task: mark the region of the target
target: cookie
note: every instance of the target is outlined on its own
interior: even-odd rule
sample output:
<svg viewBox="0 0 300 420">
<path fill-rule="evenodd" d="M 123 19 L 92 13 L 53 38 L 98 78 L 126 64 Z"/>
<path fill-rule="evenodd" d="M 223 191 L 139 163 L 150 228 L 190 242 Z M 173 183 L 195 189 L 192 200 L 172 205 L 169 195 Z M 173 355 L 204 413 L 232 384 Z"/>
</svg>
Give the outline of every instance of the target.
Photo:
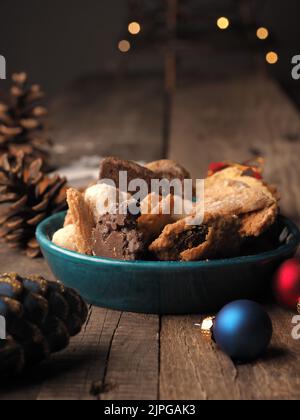
<svg viewBox="0 0 300 420">
<path fill-rule="evenodd" d="M 205 205 L 205 210 L 208 212 L 221 211 L 225 214 L 235 214 L 237 215 L 249 213 L 271 207 L 276 201 L 270 197 L 261 189 L 248 187 L 248 185 L 240 181 L 230 180 L 225 179 L 219 181 L 214 187 L 209 188 L 205 187 L 205 195 L 204 199 Z"/>
<path fill-rule="evenodd" d="M 191 217 L 195 217 L 197 213 L 203 208 L 203 203 L 196 206 L 190 216 L 178 222 L 166 226 L 159 237 L 148 247 L 159 259 L 168 260 L 194 261 L 201 259 L 225 257 L 237 255 L 241 244 L 247 236 L 259 236 L 275 222 L 277 214 L 277 200 L 265 186 L 258 180 L 245 178 L 231 171 L 225 176 L 219 172 L 205 182 L 204 213 L 204 219 L 202 224 L 198 226 L 191 226 Z"/>
<path fill-rule="evenodd" d="M 69 207 L 70 216 L 74 224 L 75 230 L 74 240 L 77 249 L 79 253 L 90 255 L 92 254 L 92 231 L 95 225 L 93 215 L 90 210 L 85 201 L 83 194 L 75 189 L 71 188 L 67 190 L 67 200 Z"/>
<path fill-rule="evenodd" d="M 243 174 L 242 169 L 235 167 L 231 167 L 219 172 L 205 180 L 205 208 L 208 211 L 218 210 L 223 207 L 225 212 L 238 215 L 242 217 L 241 235 L 245 237 L 254 236 L 259 236 L 275 222 L 278 214 L 278 195 L 276 190 L 266 184 L 261 180 Z"/>
<path fill-rule="evenodd" d="M 213 258 L 227 257 L 236 255 L 240 247 L 241 239 L 239 233 L 240 223 L 239 218 L 235 216 L 217 217 L 207 216 L 201 225 L 194 226 L 189 223 L 189 217 L 172 224 L 165 227 L 161 235 L 150 245 L 149 249 L 159 260 L 168 261 L 195 261 Z M 230 241 L 227 240 L 230 236 Z"/>
<path fill-rule="evenodd" d="M 273 206 L 266 208 L 262 210 L 243 215 L 241 219 L 241 224 L 240 233 L 242 237 L 257 237 L 261 235 L 268 229 L 273 226 L 276 221 L 278 213 L 278 207 L 274 204 Z"/>
<path fill-rule="evenodd" d="M 183 200 L 178 196 L 174 196 L 170 194 L 166 197 L 161 197 L 154 193 L 147 196 L 141 203 L 141 215 L 138 221 L 139 228 L 144 232 L 149 241 L 152 241 L 159 236 L 165 226 L 168 224 L 174 223 L 179 220 L 187 216 L 192 210 L 194 206 L 192 202 L 187 200 Z"/>
<path fill-rule="evenodd" d="M 123 192 L 119 190 L 114 187 L 104 183 L 100 183 L 92 186 L 88 188 L 85 192 L 84 197 L 85 201 L 93 215 L 95 224 L 97 223 L 99 218 L 104 214 L 111 212 L 114 212 L 116 205 L 124 202 L 130 199 L 130 194 Z"/>
<path fill-rule="evenodd" d="M 166 160 L 159 161 L 150 163 L 144 167 L 133 162 L 110 157 L 103 160 L 101 164 L 99 177 L 100 181 L 106 179 L 112 180 L 117 188 L 128 191 L 128 186 L 130 182 L 137 179 L 145 181 L 148 188 L 147 194 L 145 196 L 151 191 L 151 184 L 153 180 L 162 180 L 162 179 L 183 181 L 185 179 L 191 179 L 190 174 L 182 167 L 178 164 L 172 161 Z M 120 172 L 126 172 L 127 176 L 127 183 L 124 185 L 120 185 L 120 180 L 119 178 Z M 153 170 L 149 169 L 153 167 Z M 133 194 L 135 191 L 132 191 Z"/>
<path fill-rule="evenodd" d="M 139 229 L 143 232 L 147 242 L 150 244 L 153 240 L 159 236 L 165 226 L 174 222 L 172 215 L 171 210 L 174 204 L 173 198 L 174 197 L 170 195 L 164 199 L 156 194 L 152 193 L 147 196 L 141 203 L 141 214 L 138 220 L 138 225 Z"/>
<path fill-rule="evenodd" d="M 96 227 L 93 231 L 92 238 L 92 249 L 93 255 L 107 258 L 131 261 L 142 259 L 146 249 L 143 233 L 138 230 L 137 225 L 137 217 L 129 213 L 125 214 L 110 214 L 108 213 L 100 217 Z"/>
<path fill-rule="evenodd" d="M 252 176 L 249 176 L 247 171 L 244 170 L 243 167 L 235 166 L 231 166 L 224 169 L 207 178 L 205 181 L 205 185 L 207 189 L 213 188 L 221 182 L 219 181 L 230 180 L 239 181 L 246 184 L 250 187 L 258 189 L 262 191 L 272 199 L 274 200 L 278 200 L 278 194 L 276 188 L 265 183 L 262 179 L 258 179 Z"/>
<path fill-rule="evenodd" d="M 74 223 L 72 217 L 70 210 L 68 210 L 64 221 L 64 227 L 69 226 L 67 225 L 72 225 Z"/>
<path fill-rule="evenodd" d="M 182 180 L 187 179 L 191 179 L 191 175 L 186 169 L 176 162 L 172 160 L 161 160 L 148 163 L 145 167 L 155 173 L 157 178 L 161 179 L 165 178 L 169 180 L 179 179 Z"/>
<path fill-rule="evenodd" d="M 76 230 L 75 225 L 71 224 L 68 224 L 63 228 L 57 231 L 54 235 L 52 239 L 52 242 L 57 245 L 63 248 L 73 251 L 78 251 L 77 247 L 76 246 Z"/>
<path fill-rule="evenodd" d="M 125 185 L 126 191 L 128 191 L 128 184 L 132 181 L 137 179 L 141 179 L 146 182 L 148 187 L 148 191 L 150 191 L 151 185 L 151 180 L 156 178 L 156 174 L 150 170 L 136 163 L 112 157 L 107 157 L 101 163 L 100 168 L 99 181 L 106 179 L 112 180 L 117 188 L 123 188 L 119 181 L 119 176 L 120 172 L 127 172 L 127 185 Z"/>
</svg>

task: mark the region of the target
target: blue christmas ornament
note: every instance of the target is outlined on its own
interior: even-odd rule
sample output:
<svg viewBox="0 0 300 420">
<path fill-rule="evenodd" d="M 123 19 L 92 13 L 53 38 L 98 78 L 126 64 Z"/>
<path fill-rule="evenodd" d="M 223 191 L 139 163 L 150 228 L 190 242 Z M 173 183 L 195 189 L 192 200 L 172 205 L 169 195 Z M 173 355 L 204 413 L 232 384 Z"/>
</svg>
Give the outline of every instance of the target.
<svg viewBox="0 0 300 420">
<path fill-rule="evenodd" d="M 236 362 L 250 362 L 260 357 L 266 350 L 271 340 L 273 331 L 271 319 L 262 306 L 254 302 L 246 300 L 239 300 L 226 305 L 219 313 L 216 318 L 213 328 L 213 332 L 215 340 L 220 349 L 223 351 Z"/>
</svg>

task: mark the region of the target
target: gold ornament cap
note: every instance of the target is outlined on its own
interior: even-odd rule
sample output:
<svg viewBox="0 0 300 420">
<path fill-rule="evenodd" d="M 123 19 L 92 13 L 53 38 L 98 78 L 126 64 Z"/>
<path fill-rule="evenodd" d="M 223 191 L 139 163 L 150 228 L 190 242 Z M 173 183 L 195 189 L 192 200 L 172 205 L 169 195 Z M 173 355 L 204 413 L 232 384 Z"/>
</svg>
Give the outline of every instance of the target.
<svg viewBox="0 0 300 420">
<path fill-rule="evenodd" d="M 215 318 L 215 316 L 209 316 L 211 317 L 206 317 L 199 325 L 201 329 L 201 334 L 205 337 L 209 339 L 213 339 L 213 329 Z"/>
</svg>

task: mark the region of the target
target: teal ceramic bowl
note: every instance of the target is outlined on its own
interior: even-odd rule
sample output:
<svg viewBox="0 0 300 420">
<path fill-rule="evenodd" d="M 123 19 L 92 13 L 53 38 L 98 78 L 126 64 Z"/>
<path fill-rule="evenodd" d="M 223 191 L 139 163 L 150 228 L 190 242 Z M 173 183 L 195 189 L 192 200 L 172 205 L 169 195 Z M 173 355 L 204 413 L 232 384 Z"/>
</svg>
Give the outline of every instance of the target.
<svg viewBox="0 0 300 420">
<path fill-rule="evenodd" d="M 271 289 L 271 279 L 276 269 L 282 261 L 295 255 L 300 239 L 300 233 L 297 227 L 288 219 L 280 217 L 279 224 L 281 239 L 275 249 L 255 255 L 219 260 L 186 263 L 180 262 L 149 262 L 145 261 L 129 262 L 86 256 L 60 248 L 51 242 L 52 235 L 63 225 L 65 213 L 61 213 L 51 217 L 44 221 L 38 226 L 37 237 L 43 253 L 54 275 L 66 285 L 76 289 L 88 303 L 103 307 L 124 311 L 158 314 L 179 314 L 206 313 L 216 311 L 228 302 L 237 299 L 248 299 L 261 300 Z"/>
</svg>

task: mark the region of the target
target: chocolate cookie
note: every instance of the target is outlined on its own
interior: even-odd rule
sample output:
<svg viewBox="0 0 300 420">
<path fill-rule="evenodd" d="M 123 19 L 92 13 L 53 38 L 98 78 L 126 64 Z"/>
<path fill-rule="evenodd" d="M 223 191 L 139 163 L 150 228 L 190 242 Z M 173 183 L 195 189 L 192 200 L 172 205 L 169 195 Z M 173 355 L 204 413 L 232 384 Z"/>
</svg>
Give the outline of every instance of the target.
<svg viewBox="0 0 300 420">
<path fill-rule="evenodd" d="M 92 240 L 92 248 L 94 256 L 100 256 L 106 258 L 131 261 L 135 260 L 142 259 L 145 252 L 145 244 L 143 235 L 137 228 L 137 218 L 139 217 L 131 214 L 104 214 L 99 220 L 96 227 L 93 231 Z"/>
<path fill-rule="evenodd" d="M 223 216 L 215 217 L 207 216 L 202 225 L 197 226 L 193 226 L 188 223 L 189 218 L 183 219 L 173 224 L 166 226 L 161 235 L 150 245 L 149 250 L 155 254 L 158 259 L 168 261 L 194 261 L 224 257 L 229 257 L 237 254 L 241 243 L 241 238 L 239 234 L 240 222 L 238 218 L 234 216 Z"/>
<path fill-rule="evenodd" d="M 133 180 L 137 179 L 141 179 L 146 181 L 149 190 L 151 186 L 151 180 L 157 178 L 157 176 L 155 173 L 148 169 L 131 161 L 128 161 L 112 157 L 108 157 L 101 162 L 100 169 L 99 179 L 102 180 L 107 179 L 112 180 L 117 188 L 121 188 L 119 180 L 119 176 L 120 172 L 127 172 L 127 184 L 125 187 L 127 188 L 129 183 Z"/>
<path fill-rule="evenodd" d="M 175 162 L 168 160 L 163 160 L 151 163 L 145 166 L 145 167 L 131 161 L 127 161 L 112 157 L 108 157 L 103 160 L 100 166 L 100 170 L 99 179 L 101 180 L 108 179 L 113 181 L 116 187 L 122 189 L 119 178 L 120 172 L 127 172 L 127 185 L 125 184 L 126 191 L 128 190 L 128 186 L 130 182 L 137 179 L 144 180 L 148 187 L 147 193 L 151 191 L 151 180 L 159 180 L 166 179 L 170 181 L 177 179 L 182 182 L 186 179 L 190 179 L 191 177 L 188 171 Z"/>
</svg>

